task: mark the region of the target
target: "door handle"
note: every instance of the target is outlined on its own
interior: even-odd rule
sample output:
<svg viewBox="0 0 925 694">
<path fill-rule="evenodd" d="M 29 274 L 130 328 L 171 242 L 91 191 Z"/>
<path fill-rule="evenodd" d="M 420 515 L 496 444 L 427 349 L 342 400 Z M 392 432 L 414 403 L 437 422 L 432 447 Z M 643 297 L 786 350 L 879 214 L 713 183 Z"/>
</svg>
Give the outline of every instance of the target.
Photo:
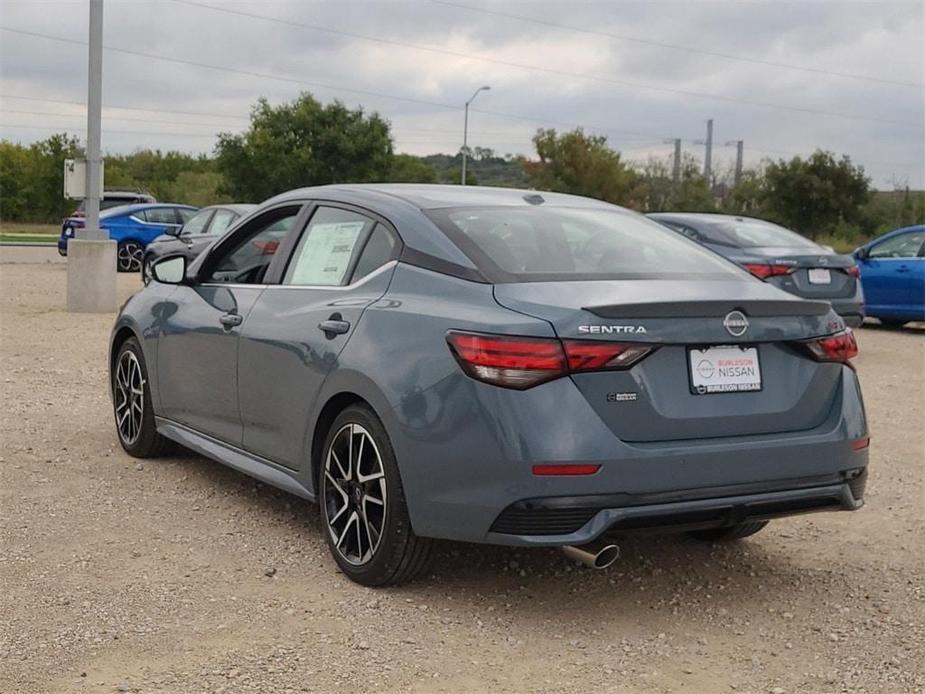
<svg viewBox="0 0 925 694">
<path fill-rule="evenodd" d="M 243 321 L 243 317 L 236 313 L 226 313 L 220 317 L 220 323 L 226 328 L 230 328 L 241 325 Z"/>
<path fill-rule="evenodd" d="M 318 327 L 329 336 L 344 334 L 348 332 L 350 328 L 350 323 L 340 319 L 329 319 L 319 323 Z"/>
<path fill-rule="evenodd" d="M 901 273 L 905 273 L 910 271 L 910 268 L 906 265 L 901 265 L 897 268 L 897 272 Z"/>
</svg>

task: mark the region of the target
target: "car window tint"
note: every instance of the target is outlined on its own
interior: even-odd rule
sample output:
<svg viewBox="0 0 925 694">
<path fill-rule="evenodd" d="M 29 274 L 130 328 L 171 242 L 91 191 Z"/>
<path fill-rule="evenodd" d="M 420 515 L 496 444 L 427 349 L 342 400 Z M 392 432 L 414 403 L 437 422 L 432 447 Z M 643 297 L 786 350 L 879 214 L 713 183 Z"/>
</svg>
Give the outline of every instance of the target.
<svg viewBox="0 0 925 694">
<path fill-rule="evenodd" d="M 229 226 L 238 216 L 233 211 L 224 209 L 220 209 L 215 212 L 214 218 L 209 228 L 208 233 L 213 234 L 223 234 Z"/>
<path fill-rule="evenodd" d="M 465 208 L 430 211 L 429 216 L 454 239 L 488 277 L 503 281 L 540 281 L 544 280 L 621 278 L 642 275 L 664 277 L 716 275 L 733 278 L 740 274 L 732 264 L 653 221 L 628 212 L 580 208 L 533 207 L 527 208 L 500 207 L 496 208 Z M 499 276 L 494 267 L 505 273 Z"/>
<path fill-rule="evenodd" d="M 151 208 L 144 211 L 146 221 L 150 223 L 167 224 L 176 224 L 177 220 L 175 212 L 173 208 Z"/>
<path fill-rule="evenodd" d="M 391 258 L 396 245 L 394 237 L 381 225 L 377 224 L 362 251 L 358 259 L 351 281 L 356 282 L 388 262 Z"/>
<path fill-rule="evenodd" d="M 197 210 L 185 208 L 176 208 L 176 212 L 178 213 L 180 217 L 181 223 L 185 223 L 191 219 L 197 214 Z"/>
<path fill-rule="evenodd" d="M 265 218 L 258 220 L 243 237 L 216 260 L 209 275 L 209 281 L 251 284 L 261 283 L 272 260 L 280 245 L 286 236 L 298 214 L 298 207 L 281 212 L 269 219 Z"/>
<path fill-rule="evenodd" d="M 213 210 L 204 210 L 199 212 L 186 222 L 182 230 L 182 235 L 193 235 L 203 233 L 213 213 Z"/>
<path fill-rule="evenodd" d="M 344 284 L 355 252 L 374 222 L 367 217 L 351 211 L 327 207 L 319 207 L 313 215 L 311 221 L 297 246 L 283 280 L 284 284 L 296 285 L 335 286 Z"/>
<path fill-rule="evenodd" d="M 737 219 L 733 221 L 722 222 L 713 226 L 719 230 L 727 234 L 741 247 L 783 247 L 804 248 L 813 252 L 818 252 L 819 248 L 815 243 L 795 232 L 778 225 L 760 220 L 750 219 Z"/>
<path fill-rule="evenodd" d="M 870 251 L 869 257 L 874 258 L 909 258 L 917 256 L 925 238 L 925 232 L 914 232 L 899 235 L 895 237 L 885 240 L 873 246 Z"/>
</svg>

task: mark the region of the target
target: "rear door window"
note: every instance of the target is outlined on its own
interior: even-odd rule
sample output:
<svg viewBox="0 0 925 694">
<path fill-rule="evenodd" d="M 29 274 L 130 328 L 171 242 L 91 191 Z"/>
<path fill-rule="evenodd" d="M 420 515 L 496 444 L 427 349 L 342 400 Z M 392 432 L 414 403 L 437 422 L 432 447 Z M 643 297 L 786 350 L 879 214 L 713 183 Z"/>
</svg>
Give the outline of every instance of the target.
<svg viewBox="0 0 925 694">
<path fill-rule="evenodd" d="M 300 239 L 284 276 L 283 285 L 338 286 L 345 284 L 355 257 L 375 223 L 371 218 L 349 210 L 321 206 L 315 211 L 307 228 Z"/>
<path fill-rule="evenodd" d="M 146 221 L 150 223 L 161 224 L 168 224 L 173 225 L 178 223 L 177 215 L 174 208 L 151 208 L 144 211 Z"/>
</svg>

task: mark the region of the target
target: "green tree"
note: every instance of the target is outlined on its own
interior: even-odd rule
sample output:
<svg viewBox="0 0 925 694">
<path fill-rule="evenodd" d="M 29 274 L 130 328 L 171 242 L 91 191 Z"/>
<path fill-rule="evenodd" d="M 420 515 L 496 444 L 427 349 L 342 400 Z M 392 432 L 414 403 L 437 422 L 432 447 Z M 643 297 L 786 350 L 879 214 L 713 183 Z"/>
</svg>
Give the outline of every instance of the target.
<svg viewBox="0 0 925 694">
<path fill-rule="evenodd" d="M 854 165 L 846 154 L 837 160 L 834 153 L 818 150 L 808 158 L 795 157 L 789 161 L 781 160 L 769 163 L 766 170 L 763 194 L 763 208 L 771 219 L 813 238 L 832 233 L 838 227 L 859 224 L 862 220 L 862 210 L 870 196 L 869 181 L 862 167 Z"/>
<path fill-rule="evenodd" d="M 701 172 L 699 164 L 693 156 L 686 154 L 682 156 L 679 182 L 674 180 L 672 163 L 669 159 L 651 158 L 640 167 L 632 197 L 644 211 L 672 211 L 707 212 L 715 210 L 715 203 L 708 184 Z"/>
<path fill-rule="evenodd" d="M 65 199 L 63 194 L 64 160 L 74 158 L 81 158 L 84 154 L 77 137 L 59 133 L 25 147 L 5 142 L 0 150 L 0 212 L 4 219 L 15 219 L 42 222 L 56 222 L 75 208 L 75 202 Z"/>
<path fill-rule="evenodd" d="M 621 159 L 620 154 L 608 147 L 605 137 L 585 134 L 581 128 L 559 135 L 555 129 L 539 129 L 532 139 L 539 159 L 535 161 L 524 161 L 523 165 L 531 186 L 537 189 L 582 195 L 618 204 L 631 205 L 636 175 Z"/>
<path fill-rule="evenodd" d="M 272 107 L 266 99 L 260 99 L 251 112 L 251 122 L 248 131 L 242 134 L 220 133 L 215 150 L 218 168 L 225 178 L 225 191 L 240 201 L 259 201 L 292 188 L 341 182 L 367 182 L 387 179 L 392 166 L 393 145 L 388 122 L 375 113 L 366 114 L 362 108 L 349 109 L 339 101 L 323 105 L 306 92 L 293 102 Z"/>
<path fill-rule="evenodd" d="M 437 183 L 437 172 L 421 158 L 410 154 L 396 154 L 393 158 L 392 166 L 387 178 L 391 182 L 426 183 Z"/>
</svg>

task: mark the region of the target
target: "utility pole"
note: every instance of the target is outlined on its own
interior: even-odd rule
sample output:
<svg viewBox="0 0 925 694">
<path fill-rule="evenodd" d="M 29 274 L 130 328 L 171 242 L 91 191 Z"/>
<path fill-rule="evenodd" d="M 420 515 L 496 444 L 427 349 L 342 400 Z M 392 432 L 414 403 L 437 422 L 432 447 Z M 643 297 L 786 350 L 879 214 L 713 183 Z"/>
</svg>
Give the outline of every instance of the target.
<svg viewBox="0 0 925 694">
<path fill-rule="evenodd" d="M 467 143 L 468 121 L 468 114 L 470 105 L 481 91 L 486 91 L 490 90 L 490 86 L 485 85 L 477 89 L 469 100 L 465 102 L 464 113 L 464 137 L 462 150 L 461 185 L 466 186 L 467 161 L 468 147 Z"/>
<path fill-rule="evenodd" d="M 101 145 L 103 9 L 103 0 L 89 0 L 89 27 L 87 120 L 86 184 L 85 199 L 85 224 L 68 243 L 67 310 L 74 312 L 113 312 L 117 309 L 116 286 L 116 243 L 109 239 L 108 233 L 99 229 L 99 211 L 102 194 Z"/>
<path fill-rule="evenodd" d="M 681 138 L 665 139 L 664 144 L 674 144 L 674 149 L 672 171 L 672 176 L 673 184 L 676 191 L 680 186 L 681 162 L 681 146 L 682 142 Z"/>
<path fill-rule="evenodd" d="M 707 134 L 705 142 L 705 152 L 704 175 L 709 185 L 712 185 L 712 157 L 713 135 L 713 120 L 712 118 L 707 121 Z"/>
<path fill-rule="evenodd" d="M 736 160 L 734 178 L 734 186 L 738 187 L 741 181 L 743 169 L 743 164 L 744 140 L 737 140 L 726 142 L 726 146 L 736 145 Z"/>
</svg>

